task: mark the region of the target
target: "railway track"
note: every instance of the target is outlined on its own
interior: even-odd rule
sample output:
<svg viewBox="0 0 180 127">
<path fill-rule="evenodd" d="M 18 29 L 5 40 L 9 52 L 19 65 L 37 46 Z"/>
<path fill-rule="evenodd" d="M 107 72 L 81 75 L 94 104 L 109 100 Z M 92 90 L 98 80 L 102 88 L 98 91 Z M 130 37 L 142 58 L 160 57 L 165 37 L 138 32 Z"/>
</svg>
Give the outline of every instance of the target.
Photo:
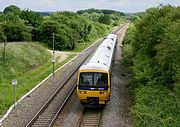
<svg viewBox="0 0 180 127">
<path fill-rule="evenodd" d="M 73 85 L 70 91 L 66 96 L 64 93 L 64 97 L 66 97 L 63 101 L 58 99 L 63 95 L 60 94 L 58 94 L 63 92 L 63 88 L 65 87 L 68 82 L 73 82 L 69 80 L 74 76 L 76 72 L 77 74 L 78 69 L 91 54 L 94 50 L 92 50 L 85 58 L 75 69 L 60 86 L 48 100 L 42 107 L 34 116 L 28 123 L 26 126 L 27 127 L 49 127 L 51 126 L 53 122 L 56 118 L 58 114 L 63 108 L 70 96 L 73 92 L 76 87 L 76 84 Z M 101 41 L 102 43 L 102 40 Z"/>
<path fill-rule="evenodd" d="M 72 89 L 71 90 L 67 96 L 64 100 L 61 105 L 59 104 L 55 103 L 57 104 L 51 103 L 55 105 L 53 107 L 58 107 L 53 109 L 52 106 L 50 107 L 51 106 L 47 107 L 43 112 L 42 110 L 42 113 L 37 114 L 38 118 L 36 117 L 35 119 L 35 117 L 28 123 L 27 127 L 50 127 L 52 124 L 54 120 L 55 117 L 56 119 L 56 117 L 63 108 L 67 101 L 70 97 L 76 87 L 76 85 L 73 85 Z M 60 105 L 60 107 L 58 106 Z"/>
<path fill-rule="evenodd" d="M 82 116 L 77 126 L 78 127 L 99 127 L 100 123 L 101 115 L 101 111 L 102 113 L 101 109 L 89 109 L 85 108 L 83 112 Z"/>
<path fill-rule="evenodd" d="M 62 100 L 59 99 L 62 94 L 58 94 L 63 92 L 63 89 L 69 81 L 69 83 L 71 82 L 72 84 L 72 77 L 77 73 L 78 69 L 83 63 L 91 54 L 94 50 L 91 51 L 91 52 L 87 54 L 87 55 L 84 59 L 75 69 L 60 86 L 55 92 L 42 107 L 27 124 L 26 127 L 51 127 L 55 122 L 56 121 L 59 114 L 63 109 L 67 101 L 70 97 L 76 87 L 76 84 L 72 85 L 71 89 L 69 91 L 66 95 L 64 93 L 64 99 Z M 79 127 L 91 127 L 92 125 L 95 126 L 99 126 L 99 124 L 101 113 L 100 111 L 94 112 L 92 112 L 88 110 L 84 110 L 82 120 L 80 120 Z M 123 28 L 124 25 L 122 26 L 113 32 L 114 33 L 116 33 Z M 94 47 L 96 47 L 101 43 L 99 42 L 97 46 Z M 103 38 L 101 41 L 102 42 Z"/>
</svg>

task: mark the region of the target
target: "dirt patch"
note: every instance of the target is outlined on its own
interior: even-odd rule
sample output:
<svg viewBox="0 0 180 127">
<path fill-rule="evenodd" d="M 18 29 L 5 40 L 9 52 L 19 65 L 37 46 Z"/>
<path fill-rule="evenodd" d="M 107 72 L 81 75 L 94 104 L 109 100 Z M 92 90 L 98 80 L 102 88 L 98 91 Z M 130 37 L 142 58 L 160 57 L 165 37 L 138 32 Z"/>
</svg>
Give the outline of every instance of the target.
<svg viewBox="0 0 180 127">
<path fill-rule="evenodd" d="M 66 59 L 70 54 L 74 54 L 77 55 L 81 53 L 71 52 L 57 51 L 55 51 L 55 56 L 56 58 L 59 57 L 61 58 L 56 62 L 61 62 L 65 60 L 66 60 Z M 52 54 L 53 54 L 53 51 L 51 50 L 47 50 Z"/>
</svg>

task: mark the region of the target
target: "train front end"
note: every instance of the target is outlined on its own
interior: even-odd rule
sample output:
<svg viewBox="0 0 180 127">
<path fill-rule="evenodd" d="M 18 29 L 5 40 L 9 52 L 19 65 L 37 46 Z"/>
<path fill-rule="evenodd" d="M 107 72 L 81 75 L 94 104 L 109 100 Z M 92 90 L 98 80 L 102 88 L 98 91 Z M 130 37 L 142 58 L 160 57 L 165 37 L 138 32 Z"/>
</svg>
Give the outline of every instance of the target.
<svg viewBox="0 0 180 127">
<path fill-rule="evenodd" d="M 79 98 L 82 103 L 87 104 L 93 105 L 100 104 L 106 104 L 110 99 L 110 75 L 106 68 L 105 70 L 103 67 L 105 67 L 102 65 L 98 65 L 98 68 L 90 68 L 94 65 L 90 64 L 92 65 L 86 65 L 79 70 L 78 77 L 77 93 Z M 100 66 L 104 69 L 99 69 Z M 87 68 L 89 69 L 86 69 Z"/>
</svg>

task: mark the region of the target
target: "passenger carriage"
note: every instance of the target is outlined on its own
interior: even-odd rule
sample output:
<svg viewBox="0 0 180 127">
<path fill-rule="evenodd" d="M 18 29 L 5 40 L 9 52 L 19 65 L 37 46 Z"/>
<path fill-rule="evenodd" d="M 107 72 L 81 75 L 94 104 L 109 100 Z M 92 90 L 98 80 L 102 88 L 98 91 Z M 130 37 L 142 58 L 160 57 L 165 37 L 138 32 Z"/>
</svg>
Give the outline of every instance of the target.
<svg viewBox="0 0 180 127">
<path fill-rule="evenodd" d="M 80 67 L 78 75 L 77 90 L 77 94 L 81 102 L 87 104 L 105 104 L 110 100 L 111 76 L 111 72 L 112 64 L 115 48 L 117 36 L 114 34 L 109 34 L 105 39 L 100 45 L 97 49 L 93 56 L 90 59 L 90 60 Z"/>
</svg>

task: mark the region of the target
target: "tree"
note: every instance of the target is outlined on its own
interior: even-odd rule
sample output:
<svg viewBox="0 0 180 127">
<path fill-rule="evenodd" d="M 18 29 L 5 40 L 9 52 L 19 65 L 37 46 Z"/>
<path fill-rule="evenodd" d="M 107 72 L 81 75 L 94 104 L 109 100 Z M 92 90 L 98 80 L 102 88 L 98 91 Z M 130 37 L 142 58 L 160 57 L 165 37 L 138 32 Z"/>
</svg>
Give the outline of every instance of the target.
<svg viewBox="0 0 180 127">
<path fill-rule="evenodd" d="M 105 23 L 103 24 L 110 25 L 111 23 L 111 17 L 108 15 L 104 15 L 100 17 L 99 20 L 100 23 Z"/>
<path fill-rule="evenodd" d="M 37 12 L 36 12 L 29 10 L 23 10 L 21 13 L 20 18 L 24 20 L 26 24 L 32 26 L 33 27 L 37 27 L 42 23 L 43 19 L 43 17 Z"/>
<path fill-rule="evenodd" d="M 54 36 L 55 38 L 55 49 L 62 50 L 67 49 L 71 50 L 75 48 L 75 46 L 79 39 L 77 32 L 73 29 L 69 27 L 66 26 L 66 25 L 58 23 L 57 21 L 50 19 L 43 21 L 43 23 L 39 26 L 38 30 L 39 28 L 39 37 L 40 41 L 44 41 L 51 49 L 52 47 L 52 35 L 54 32 L 55 36 Z"/>
<path fill-rule="evenodd" d="M 11 13 L 12 13 L 16 15 L 20 15 L 21 13 L 21 12 L 20 8 L 14 5 L 11 5 L 7 7 L 4 9 L 4 14 Z"/>
<path fill-rule="evenodd" d="M 15 22 L 13 23 L 19 22 L 23 22 L 18 15 L 16 15 L 13 13 L 6 13 L 8 14 L 3 14 L 1 18 L 1 22 L 5 24 L 9 22 Z"/>
<path fill-rule="evenodd" d="M 50 18 L 51 20 L 55 20 L 56 21 L 60 24 L 66 25 L 66 27 L 70 27 L 69 28 L 74 30 L 77 35 L 77 37 L 81 39 L 82 41 L 86 40 L 88 35 L 90 32 L 91 28 L 90 23 L 87 19 L 82 16 L 79 16 L 78 14 L 71 12 L 57 12 L 59 13 L 54 13 Z"/>
<path fill-rule="evenodd" d="M 65 49 L 67 47 L 68 39 L 66 35 L 65 37 L 66 32 L 64 30 L 65 27 L 61 26 L 60 25 L 57 21 L 49 20 L 45 21 L 43 21 L 43 22 L 39 27 L 39 31 L 40 31 L 39 35 L 39 39 L 42 41 L 43 41 L 50 47 L 52 47 L 53 33 L 55 34 L 55 48 L 61 50 Z"/>
<path fill-rule="evenodd" d="M 0 24 L 0 42 L 4 42 L 6 39 L 6 35 L 5 37 L 3 25 Z"/>
<path fill-rule="evenodd" d="M 82 14 L 87 12 L 87 13 L 91 14 L 94 13 L 107 14 L 117 14 L 121 16 L 125 16 L 126 15 L 122 12 L 112 10 L 104 9 L 102 10 L 91 8 L 92 9 L 82 10 L 77 11 L 78 14 Z"/>
<path fill-rule="evenodd" d="M 20 22 L 18 23 L 19 22 L 14 23 L 12 22 L 8 22 L 5 26 L 5 30 L 4 30 L 6 34 L 7 38 L 7 41 L 11 42 L 14 41 L 30 41 L 31 39 L 31 34 L 29 30 L 24 24 Z"/>
<path fill-rule="evenodd" d="M 96 13 L 94 12 L 90 14 L 86 12 L 80 15 L 83 16 L 94 22 L 98 22 L 101 15 L 104 15 L 102 14 Z"/>
<path fill-rule="evenodd" d="M 179 14 L 180 8 L 176 7 L 168 6 L 160 6 L 162 7 L 148 9 L 144 15 L 139 22 L 137 22 L 136 26 L 136 30 L 133 43 L 132 43 L 134 55 L 133 62 L 133 70 L 134 70 L 137 83 L 136 84 L 146 85 L 153 84 L 160 84 L 166 86 L 170 89 L 174 89 L 175 84 L 178 79 L 177 78 L 179 74 L 178 72 L 179 70 L 179 62 L 177 62 L 180 58 L 179 59 L 179 54 L 180 50 L 179 46 L 179 22 L 178 22 L 180 18 Z"/>
<path fill-rule="evenodd" d="M 58 22 L 51 20 L 47 20 L 43 21 L 41 25 L 38 27 L 40 28 L 38 28 L 40 33 L 39 34 L 39 38 L 42 40 L 40 41 L 48 42 L 52 42 L 52 37 L 53 33 L 56 34 L 58 33 L 60 29 L 60 24 L 59 26 Z"/>
<path fill-rule="evenodd" d="M 174 22 L 170 25 L 167 27 L 165 35 L 162 40 L 162 43 L 158 45 L 157 49 L 158 49 L 157 59 L 158 61 L 158 71 L 160 75 L 161 75 L 159 80 L 160 82 L 161 83 L 166 84 L 169 88 L 173 89 L 176 82 L 177 84 L 180 76 L 180 54 L 179 56 L 180 48 L 180 40 L 179 36 L 180 30 L 180 20 L 179 20 L 175 22 Z"/>
</svg>

